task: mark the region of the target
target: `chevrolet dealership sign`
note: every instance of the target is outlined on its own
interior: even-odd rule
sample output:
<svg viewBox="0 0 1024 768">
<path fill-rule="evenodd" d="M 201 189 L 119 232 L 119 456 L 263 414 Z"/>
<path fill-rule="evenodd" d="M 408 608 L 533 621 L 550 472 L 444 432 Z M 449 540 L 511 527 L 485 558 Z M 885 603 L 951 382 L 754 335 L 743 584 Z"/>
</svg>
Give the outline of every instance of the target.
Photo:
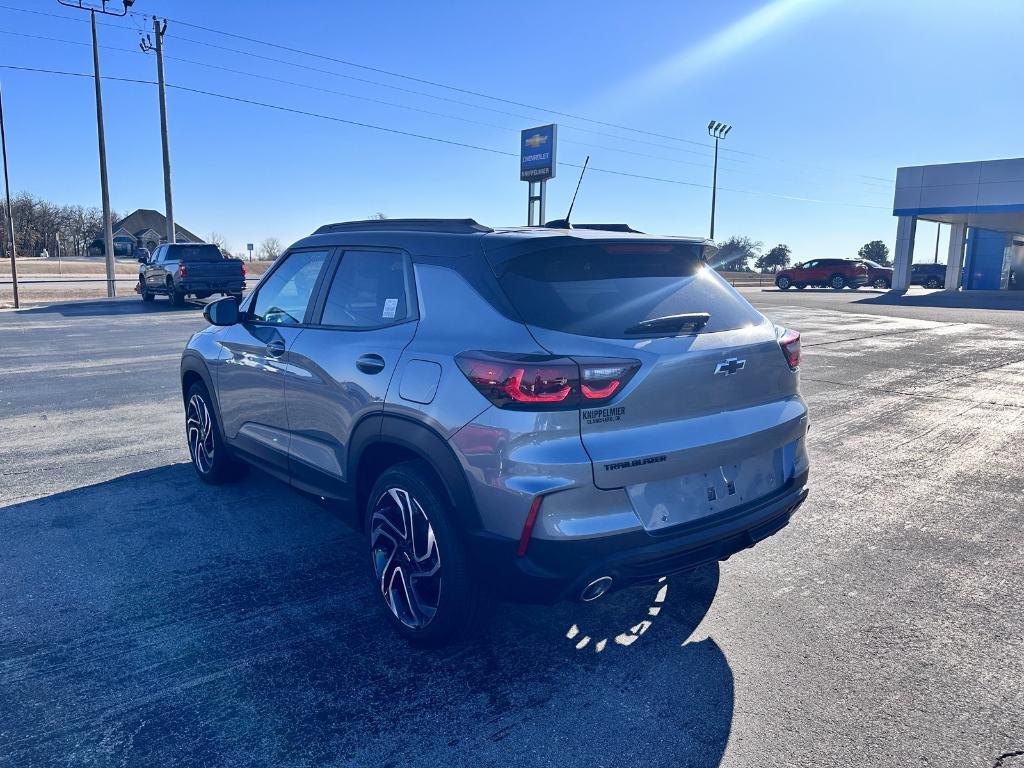
<svg viewBox="0 0 1024 768">
<path fill-rule="evenodd" d="M 554 177 L 556 172 L 557 125 L 551 124 L 526 130 L 521 132 L 520 175 L 521 180 L 530 182 L 541 181 Z"/>
</svg>

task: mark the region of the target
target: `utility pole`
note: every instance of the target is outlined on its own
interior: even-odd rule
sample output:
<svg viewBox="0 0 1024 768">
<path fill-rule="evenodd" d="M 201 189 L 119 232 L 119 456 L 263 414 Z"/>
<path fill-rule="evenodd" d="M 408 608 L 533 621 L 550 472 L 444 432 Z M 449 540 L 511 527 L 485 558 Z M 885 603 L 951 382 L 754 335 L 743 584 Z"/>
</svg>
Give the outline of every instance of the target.
<svg viewBox="0 0 1024 768">
<path fill-rule="evenodd" d="M 937 264 L 939 255 L 939 243 L 941 228 L 941 223 L 937 222 L 936 240 L 935 247 L 934 261 L 933 263 Z"/>
<path fill-rule="evenodd" d="M 157 66 L 162 143 L 165 202 L 165 214 L 167 230 L 167 242 L 172 244 L 176 242 L 176 237 L 173 208 L 169 143 L 163 57 L 163 40 L 167 27 L 166 18 L 161 24 L 155 15 L 153 21 Z"/>
<path fill-rule="evenodd" d="M 105 134 L 103 120 L 101 81 L 96 22 L 96 13 L 124 17 L 136 0 L 120 0 L 123 8 L 119 14 L 106 9 L 110 0 L 99 0 L 100 6 L 86 5 L 85 0 L 58 0 L 59 5 L 90 11 L 93 55 L 100 173 L 102 206 L 104 225 L 104 244 L 106 268 L 107 297 L 114 297 L 116 293 L 114 252 L 106 155 Z"/>
<path fill-rule="evenodd" d="M 95 89 L 101 190 L 102 210 L 104 229 L 104 245 L 107 283 L 107 297 L 116 296 L 113 240 L 106 153 L 105 134 L 103 119 L 102 94 L 95 11 L 90 11 L 91 20 Z"/>
<path fill-rule="evenodd" d="M 712 120 L 708 126 L 708 133 L 715 139 L 714 152 L 714 162 L 710 229 L 710 234 L 709 239 L 714 240 L 717 185 L 717 172 L 719 141 L 725 138 L 731 130 L 732 126 L 728 125 Z"/>
<path fill-rule="evenodd" d="M 2 93 L 0 88 L 0 145 L 2 152 L 4 180 L 6 203 L 7 231 L 5 235 L 10 243 L 10 255 L 14 305 L 16 309 L 20 307 L 17 277 L 16 254 L 15 236 L 12 209 L 10 197 L 10 185 L 9 180 Z"/>
</svg>

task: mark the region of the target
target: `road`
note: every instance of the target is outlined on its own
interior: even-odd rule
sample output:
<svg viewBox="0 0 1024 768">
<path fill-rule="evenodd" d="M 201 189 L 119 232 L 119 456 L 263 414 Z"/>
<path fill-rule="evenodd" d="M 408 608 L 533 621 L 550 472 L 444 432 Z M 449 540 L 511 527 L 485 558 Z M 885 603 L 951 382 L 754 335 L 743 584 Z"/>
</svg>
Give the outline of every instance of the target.
<svg viewBox="0 0 1024 768">
<path fill-rule="evenodd" d="M 211 489 L 199 483 L 187 463 L 176 362 L 184 340 L 203 323 L 197 311 L 131 299 L 1 313 L 0 449 L 0 765 L 437 766 L 938 766 L 991 768 L 1002 755 L 1024 749 L 1024 646 L 1019 621 L 1024 582 L 1021 525 L 1024 514 L 1024 316 L 1006 310 L 860 307 L 860 295 L 746 293 L 773 318 L 804 333 L 803 385 L 811 410 L 811 497 L 786 530 L 724 563 L 653 587 L 626 589 L 587 606 L 498 607 L 480 638 L 437 653 L 413 650 L 382 629 L 359 538 L 326 509 L 254 471 L 244 484 Z"/>
</svg>

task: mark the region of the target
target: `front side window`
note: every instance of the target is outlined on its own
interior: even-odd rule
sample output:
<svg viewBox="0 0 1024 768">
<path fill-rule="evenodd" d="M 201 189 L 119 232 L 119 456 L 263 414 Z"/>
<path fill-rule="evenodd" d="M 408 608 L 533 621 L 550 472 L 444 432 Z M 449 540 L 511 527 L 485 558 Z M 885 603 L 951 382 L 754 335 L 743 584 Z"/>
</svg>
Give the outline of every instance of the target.
<svg viewBox="0 0 1024 768">
<path fill-rule="evenodd" d="M 321 321 L 323 325 L 366 329 L 392 325 L 406 320 L 410 315 L 408 282 L 405 257 L 399 252 L 345 250 L 330 287 L 325 303 Z"/>
<path fill-rule="evenodd" d="M 251 320 L 281 325 L 296 325 L 301 324 L 313 295 L 313 291 L 322 266 L 329 256 L 329 251 L 298 251 L 288 255 L 259 288 L 251 312 Z"/>
</svg>

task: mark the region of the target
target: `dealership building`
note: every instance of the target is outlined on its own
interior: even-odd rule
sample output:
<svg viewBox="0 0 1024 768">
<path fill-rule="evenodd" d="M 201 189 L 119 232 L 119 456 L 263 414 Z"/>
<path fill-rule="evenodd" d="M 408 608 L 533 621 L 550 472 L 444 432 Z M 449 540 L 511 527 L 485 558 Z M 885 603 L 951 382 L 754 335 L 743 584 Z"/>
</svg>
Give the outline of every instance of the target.
<svg viewBox="0 0 1024 768">
<path fill-rule="evenodd" d="M 917 225 L 920 220 L 949 224 L 950 230 L 945 285 L 947 290 L 1024 290 L 1024 158 L 898 168 L 893 213 L 898 219 L 892 288 L 905 291 L 909 284 Z"/>
</svg>

